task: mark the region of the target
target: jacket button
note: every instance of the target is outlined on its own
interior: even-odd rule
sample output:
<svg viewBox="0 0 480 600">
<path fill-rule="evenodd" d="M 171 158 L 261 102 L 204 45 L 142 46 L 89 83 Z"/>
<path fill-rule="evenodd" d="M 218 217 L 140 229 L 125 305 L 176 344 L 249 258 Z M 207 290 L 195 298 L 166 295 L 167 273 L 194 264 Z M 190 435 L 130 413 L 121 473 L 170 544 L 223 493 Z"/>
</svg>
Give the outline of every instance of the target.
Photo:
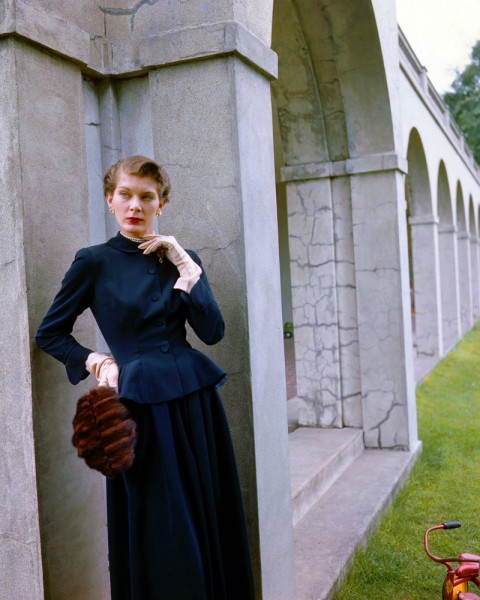
<svg viewBox="0 0 480 600">
<path fill-rule="evenodd" d="M 167 353 L 169 351 L 169 347 L 167 343 L 161 345 L 160 349 L 163 353 Z"/>
<path fill-rule="evenodd" d="M 161 298 L 156 294 L 153 294 L 151 297 L 152 301 L 157 301 Z"/>
<path fill-rule="evenodd" d="M 155 268 L 152 267 L 148 269 L 148 273 L 151 274 L 155 274 L 156 272 Z"/>
</svg>

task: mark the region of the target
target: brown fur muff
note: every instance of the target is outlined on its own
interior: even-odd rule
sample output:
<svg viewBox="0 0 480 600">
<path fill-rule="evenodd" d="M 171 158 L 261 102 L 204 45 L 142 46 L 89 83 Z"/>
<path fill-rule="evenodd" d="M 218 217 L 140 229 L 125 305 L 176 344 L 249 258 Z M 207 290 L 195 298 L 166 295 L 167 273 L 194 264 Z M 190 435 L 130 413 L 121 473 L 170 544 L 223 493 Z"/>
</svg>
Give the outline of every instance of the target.
<svg viewBox="0 0 480 600">
<path fill-rule="evenodd" d="M 73 430 L 72 443 L 77 450 L 78 456 L 84 459 L 89 467 L 97 470 L 109 478 L 114 478 L 117 473 L 128 470 L 133 465 L 135 454 L 136 432 L 136 424 L 126 406 L 119 401 L 116 391 L 112 388 L 103 386 L 96 386 L 78 400 L 76 413 L 73 422 Z"/>
</svg>

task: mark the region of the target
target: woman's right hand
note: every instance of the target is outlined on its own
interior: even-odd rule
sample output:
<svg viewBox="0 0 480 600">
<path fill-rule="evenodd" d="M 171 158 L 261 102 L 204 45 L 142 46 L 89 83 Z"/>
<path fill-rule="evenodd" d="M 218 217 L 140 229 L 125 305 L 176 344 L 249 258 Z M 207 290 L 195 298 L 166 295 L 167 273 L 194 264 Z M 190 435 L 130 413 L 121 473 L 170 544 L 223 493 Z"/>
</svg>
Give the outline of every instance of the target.
<svg viewBox="0 0 480 600">
<path fill-rule="evenodd" d="M 118 377 L 119 373 L 118 366 L 114 359 L 110 355 L 94 352 L 87 357 L 86 365 L 86 369 L 96 377 L 99 386 L 105 386 L 114 388 L 116 391 L 118 388 Z"/>
<path fill-rule="evenodd" d="M 147 234 L 143 236 L 146 241 L 139 245 L 139 249 L 143 250 L 145 255 L 151 253 L 161 248 L 165 248 L 166 258 L 177 267 L 180 276 L 174 286 L 174 289 L 180 289 L 189 294 L 192 288 L 199 279 L 202 272 L 201 268 L 180 245 L 174 237 L 157 234 Z"/>
</svg>

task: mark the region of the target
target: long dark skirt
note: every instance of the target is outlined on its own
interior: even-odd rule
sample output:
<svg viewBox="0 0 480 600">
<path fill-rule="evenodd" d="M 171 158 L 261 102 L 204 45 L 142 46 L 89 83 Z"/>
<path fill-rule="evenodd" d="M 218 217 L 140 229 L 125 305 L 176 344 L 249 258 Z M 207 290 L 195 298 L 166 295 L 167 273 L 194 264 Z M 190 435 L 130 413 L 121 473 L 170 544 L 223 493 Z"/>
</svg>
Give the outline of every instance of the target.
<svg viewBox="0 0 480 600">
<path fill-rule="evenodd" d="M 254 600 L 254 592 L 245 522 L 236 466 L 228 425 L 220 398 L 215 389 L 204 389 L 172 402 L 150 405 L 128 404 L 137 423 L 138 437 L 135 465 L 128 473 L 107 482 L 108 537 L 112 600 Z"/>
</svg>

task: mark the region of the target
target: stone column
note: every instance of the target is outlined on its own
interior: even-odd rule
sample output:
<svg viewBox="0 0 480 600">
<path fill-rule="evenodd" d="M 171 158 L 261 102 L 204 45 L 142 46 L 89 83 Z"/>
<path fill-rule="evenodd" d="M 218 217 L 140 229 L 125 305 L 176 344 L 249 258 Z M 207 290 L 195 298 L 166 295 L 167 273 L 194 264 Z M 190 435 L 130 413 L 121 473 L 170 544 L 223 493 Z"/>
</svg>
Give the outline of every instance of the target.
<svg viewBox="0 0 480 600">
<path fill-rule="evenodd" d="M 25 234 L 26 279 L 29 292 L 30 333 L 32 337 L 59 287 L 64 274 L 71 263 L 77 250 L 90 244 L 87 161 L 85 147 L 82 75 L 78 65 L 42 51 L 30 45 L 19 43 L 16 54 L 17 66 L 21 75 L 18 79 L 18 123 L 21 154 L 16 170 L 21 176 L 24 208 L 23 223 Z M 73 417 L 78 397 L 95 382 L 92 377 L 75 388 L 68 383 L 63 365 L 42 352 L 32 344 L 32 381 L 35 404 L 36 467 L 39 478 L 40 519 L 46 593 L 52 599 L 84 600 L 88 598 L 106 598 L 109 589 L 104 486 L 104 478 L 79 460 L 71 443 Z M 95 331 L 92 316 L 83 315 L 76 323 L 74 334 L 84 346 L 96 348 Z"/>
<path fill-rule="evenodd" d="M 472 276 L 470 249 L 470 237 L 468 232 L 457 232 L 458 256 L 459 283 L 460 295 L 461 323 L 462 334 L 469 330 L 473 324 L 472 301 Z"/>
<path fill-rule="evenodd" d="M 408 248 L 405 213 L 404 184 L 405 169 L 397 155 L 388 153 L 361 157 L 342 161 L 287 166 L 282 169 L 282 179 L 288 182 L 289 226 L 293 294 L 298 296 L 296 327 L 304 328 L 297 346 L 297 373 L 306 371 L 300 361 L 306 359 L 312 363 L 324 355 L 330 369 L 316 374 L 310 365 L 307 382 L 312 384 L 310 389 L 303 383 L 311 396 L 310 407 L 321 407 L 322 398 L 314 393 L 323 385 L 322 374 L 327 373 L 331 382 L 341 373 L 355 402 L 338 409 L 338 415 L 347 415 L 351 425 L 363 428 L 366 447 L 414 449 L 418 443 L 417 434 L 408 271 Z M 332 331 L 341 348 L 339 352 L 332 353 Z M 337 366 L 338 356 L 353 368 L 348 376 L 344 364 Z M 331 386 L 338 395 L 347 399 L 346 388 L 341 392 Z M 308 305 L 318 303 L 316 314 Z M 344 220 L 343 226 L 331 222 L 334 221 Z M 385 190 L 391 190 L 391 195 L 385 198 Z M 324 322 L 330 327 L 321 329 Z M 332 204 L 332 188 L 335 192 Z"/>
<path fill-rule="evenodd" d="M 470 239 L 471 272 L 472 302 L 472 317 L 474 323 L 480 316 L 480 299 L 479 295 L 480 291 L 479 286 L 479 255 L 478 238 L 474 235 L 470 234 Z"/>
<path fill-rule="evenodd" d="M 411 228 L 412 244 L 412 255 L 414 278 L 414 291 L 416 324 L 415 337 L 418 358 L 432 366 L 443 353 L 442 315 L 440 283 L 438 237 L 438 218 L 431 215 L 410 216 L 409 223 Z"/>
<path fill-rule="evenodd" d="M 365 157 L 348 162 L 347 168 L 354 173 L 351 177 L 352 200 L 360 355 L 364 437 L 367 447 L 414 449 L 417 443 L 415 392 L 413 369 L 407 239 L 404 191 L 404 168 L 399 165 L 399 159 L 394 155 L 385 155 L 379 166 L 380 157 Z"/>
<path fill-rule="evenodd" d="M 295 349 L 297 377 L 297 395 L 300 401 L 299 420 L 300 425 L 313 425 L 325 427 L 341 427 L 343 422 L 340 392 L 340 372 L 338 316 L 336 271 L 331 183 L 329 179 L 307 180 L 287 183 L 287 193 L 293 312 Z"/>
<path fill-rule="evenodd" d="M 0 428 L 1 450 L 0 473 L 0 565 L 1 597 L 7 599 L 23 599 L 40 600 L 44 599 L 37 493 L 37 484 L 32 416 L 31 370 L 26 271 L 24 248 L 30 242 L 23 229 L 24 191 L 19 166 L 21 159 L 19 104 L 21 100 L 18 93 L 17 81 L 21 75 L 17 62 L 17 44 L 13 39 L 0 40 L 0 82 L 0 192 L 2 199 L 0 206 L 0 284 L 2 292 L 0 315 Z"/>
<path fill-rule="evenodd" d="M 165 165 L 172 179 L 173 195 L 168 222 L 178 239 L 199 252 L 226 320 L 227 332 L 225 340 L 211 353 L 229 373 L 229 383 L 221 390 L 231 422 L 248 516 L 258 596 L 267 600 L 294 600 L 293 554 L 286 405 L 276 211 L 271 103 L 268 71 L 272 58 L 271 51 L 238 25 L 229 24 L 226 33 L 235 34 L 250 57 L 248 62 L 222 50 L 203 61 L 186 61 L 150 71 L 154 154 Z M 196 38 L 204 47 L 210 30 Z"/>
<path fill-rule="evenodd" d="M 461 332 L 460 302 L 457 251 L 456 226 L 452 225 L 440 225 L 438 230 L 439 248 L 439 259 L 441 282 L 442 315 L 444 348 L 446 353 L 455 345 L 460 338 Z"/>
</svg>

